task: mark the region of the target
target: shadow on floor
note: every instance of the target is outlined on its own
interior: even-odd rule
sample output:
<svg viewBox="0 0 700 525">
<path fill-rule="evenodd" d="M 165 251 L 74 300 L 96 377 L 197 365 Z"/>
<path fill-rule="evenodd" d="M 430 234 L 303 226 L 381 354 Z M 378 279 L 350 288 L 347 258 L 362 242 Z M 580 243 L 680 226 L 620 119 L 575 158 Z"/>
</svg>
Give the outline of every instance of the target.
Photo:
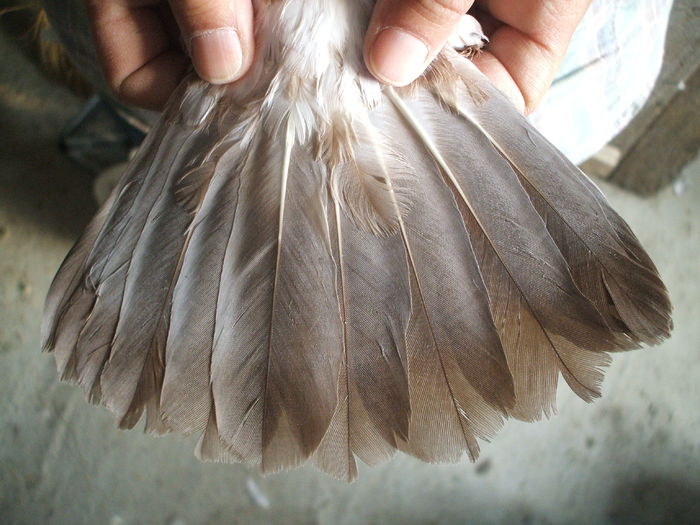
<svg viewBox="0 0 700 525">
<path fill-rule="evenodd" d="M 26 218 L 38 225 L 42 230 L 51 231 L 64 238 L 76 238 L 94 213 L 96 208 L 91 192 L 92 176 L 63 156 L 57 147 L 56 135 L 48 137 L 35 137 L 23 134 L 18 135 L 12 127 L 11 119 L 3 119 L 0 129 L 0 136 L 9 137 L 0 144 L 0 184 L 5 194 L 3 207 L 12 213 Z M 8 114 L 0 104 L 0 113 Z"/>
<path fill-rule="evenodd" d="M 29 60 L 25 38 L 3 29 L 0 33 L 0 53 L 3 58 L 3 66 L 0 70 L 0 156 L 0 204 L 11 216 L 18 215 L 35 223 L 43 230 L 51 231 L 64 238 L 76 238 L 96 209 L 91 193 L 92 176 L 64 156 L 58 149 L 58 138 L 64 125 L 83 106 L 84 100 L 56 82 L 47 82 L 47 76 L 37 62 Z M 0 226 L 11 230 L 12 224 Z"/>
<path fill-rule="evenodd" d="M 621 525 L 631 524 L 640 525 L 687 525 L 700 523 L 700 488 L 692 486 L 677 479 L 660 475 L 650 475 L 642 477 L 629 479 L 625 482 L 619 484 L 611 499 L 612 503 L 608 513 L 611 522 Z"/>
</svg>

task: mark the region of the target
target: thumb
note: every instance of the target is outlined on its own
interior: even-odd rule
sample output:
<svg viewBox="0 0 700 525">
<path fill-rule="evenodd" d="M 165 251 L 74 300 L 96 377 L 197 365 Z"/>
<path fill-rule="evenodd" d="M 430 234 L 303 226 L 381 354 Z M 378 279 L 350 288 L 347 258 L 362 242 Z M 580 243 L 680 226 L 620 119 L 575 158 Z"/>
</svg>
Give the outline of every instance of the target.
<svg viewBox="0 0 700 525">
<path fill-rule="evenodd" d="M 251 0 L 170 0 L 170 5 L 181 32 L 195 68 L 201 78 L 214 84 L 223 84 L 239 79 L 248 69 L 252 61 L 254 49 L 253 36 L 253 9 Z"/>
<path fill-rule="evenodd" d="M 473 0 L 378 0 L 371 19 L 365 41 L 364 54 L 367 67 L 377 79 L 388 84 L 399 86 L 407 85 L 418 77 L 442 48 L 458 24 L 461 18 L 473 4 Z"/>
</svg>

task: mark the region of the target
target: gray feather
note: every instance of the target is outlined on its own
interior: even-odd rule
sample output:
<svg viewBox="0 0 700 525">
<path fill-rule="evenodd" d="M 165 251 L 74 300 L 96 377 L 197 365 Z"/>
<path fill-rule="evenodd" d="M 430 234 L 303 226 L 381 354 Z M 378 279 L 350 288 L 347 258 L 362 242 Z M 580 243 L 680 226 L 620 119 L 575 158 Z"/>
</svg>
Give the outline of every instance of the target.
<svg viewBox="0 0 700 525">
<path fill-rule="evenodd" d="M 43 348 L 54 352 L 61 378 L 80 382 L 91 401 L 105 404 L 125 427 L 132 427 L 146 414 L 146 429 L 156 432 L 201 433 L 195 454 L 206 461 L 253 463 L 268 473 L 310 461 L 331 475 L 351 481 L 358 473 L 357 460 L 373 465 L 389 459 L 397 449 L 432 463 L 478 457 L 480 440 L 491 438 L 509 416 L 531 421 L 554 413 L 558 374 L 586 401 L 597 396 L 609 353 L 663 340 L 671 329 L 669 298 L 654 266 L 625 222 L 613 211 L 594 185 L 538 134 L 465 58 L 447 51 L 426 76 L 405 90 L 381 89 L 361 67 L 361 37 L 343 25 L 339 38 L 314 24 L 313 36 L 332 39 L 328 49 L 310 41 L 303 29 L 310 12 L 299 0 L 288 0 L 258 12 L 260 52 L 247 78 L 228 86 L 208 86 L 191 75 L 185 79 L 110 198 L 63 263 L 48 294 L 42 330 Z M 343 16 L 366 17 L 372 1 L 347 10 L 325 10 L 315 15 L 328 22 Z"/>
</svg>

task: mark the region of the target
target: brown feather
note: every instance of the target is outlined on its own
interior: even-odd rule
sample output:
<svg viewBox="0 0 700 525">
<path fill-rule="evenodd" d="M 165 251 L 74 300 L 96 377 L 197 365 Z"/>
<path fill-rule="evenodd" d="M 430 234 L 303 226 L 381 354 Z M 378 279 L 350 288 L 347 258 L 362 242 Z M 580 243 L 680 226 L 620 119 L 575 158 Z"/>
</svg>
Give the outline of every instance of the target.
<svg viewBox="0 0 700 525">
<path fill-rule="evenodd" d="M 372 466 L 390 458 L 397 449 L 432 463 L 478 457 L 479 440 L 491 438 L 509 415 L 531 421 L 553 413 L 559 373 L 583 400 L 597 397 L 609 353 L 659 341 L 671 331 L 669 298 L 654 266 L 625 222 L 612 210 L 596 187 L 525 121 L 464 57 L 446 51 L 423 79 L 404 90 L 381 89 L 360 66 L 360 48 L 330 54 L 321 46 L 311 60 L 298 47 L 323 32 L 315 25 L 311 36 L 299 31 L 303 24 L 282 25 L 309 15 L 300 3 L 274 3 L 258 12 L 260 52 L 247 78 L 229 86 L 208 86 L 191 75 L 180 86 L 111 197 L 63 263 L 48 294 L 42 332 L 44 349 L 54 352 L 61 378 L 80 382 L 91 401 L 106 404 L 124 427 L 132 427 L 146 414 L 146 429 L 155 432 L 202 433 L 195 453 L 201 460 L 250 463 L 269 473 L 311 460 L 318 468 L 347 481 L 358 475 L 357 459 Z M 352 17 L 365 13 L 372 3 L 354 3 Z"/>
</svg>

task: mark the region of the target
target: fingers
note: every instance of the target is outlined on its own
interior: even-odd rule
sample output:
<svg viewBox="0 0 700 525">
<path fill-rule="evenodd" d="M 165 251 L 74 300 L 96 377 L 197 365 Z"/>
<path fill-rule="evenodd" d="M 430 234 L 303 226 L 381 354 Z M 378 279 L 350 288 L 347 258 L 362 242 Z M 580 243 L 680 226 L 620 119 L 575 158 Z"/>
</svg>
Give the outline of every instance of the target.
<svg viewBox="0 0 700 525">
<path fill-rule="evenodd" d="M 488 10 L 489 25 L 493 26 L 493 33 L 489 34 L 490 42 L 486 52 L 476 57 L 473 61 L 483 73 L 512 100 L 521 111 L 527 114 L 533 111 L 549 88 L 563 58 L 573 33 L 592 0 L 523 0 L 516 2 L 509 0 L 477 0 L 480 9 Z"/>
<path fill-rule="evenodd" d="M 365 40 L 364 53 L 366 65 L 372 74 L 379 80 L 385 83 L 397 86 L 407 85 L 418 77 L 441 49 L 463 16 L 472 4 L 474 0 L 378 0 L 371 19 Z"/>
<path fill-rule="evenodd" d="M 521 113 L 530 114 L 538 104 L 551 83 L 555 70 L 552 65 L 552 57 L 546 50 L 541 48 L 528 37 L 507 26 L 502 26 L 490 37 L 490 42 L 485 52 L 474 57 L 473 62 L 513 103 Z"/>
<path fill-rule="evenodd" d="M 537 38 L 545 44 L 555 47 L 562 45 L 561 38 L 562 34 L 572 34 L 592 0 L 477 0 L 476 4 L 478 8 L 489 13 L 497 20 L 526 34 Z"/>
<path fill-rule="evenodd" d="M 195 68 L 201 78 L 215 84 L 221 84 L 231 82 L 243 76 L 251 64 L 254 50 L 253 37 L 253 10 L 251 0 L 170 0 L 170 4 Z"/>
<path fill-rule="evenodd" d="M 122 101 L 151 109 L 160 109 L 183 75 L 187 64 L 187 59 L 184 54 L 173 48 L 162 19 L 155 7 L 159 0 L 148 1 L 123 0 L 115 1 L 91 0 L 87 5 L 97 52 L 100 59 L 106 81 L 115 95 Z"/>
<path fill-rule="evenodd" d="M 161 109 L 185 73 L 189 61 L 174 38 L 169 24 L 174 14 L 184 43 L 188 48 L 195 68 L 201 77 L 213 83 L 226 83 L 241 77 L 248 69 L 253 57 L 253 12 L 251 0 L 170 0 L 172 13 L 158 0 L 88 0 L 87 5 L 95 42 L 107 83 L 115 95 L 124 102 L 151 109 Z"/>
</svg>

